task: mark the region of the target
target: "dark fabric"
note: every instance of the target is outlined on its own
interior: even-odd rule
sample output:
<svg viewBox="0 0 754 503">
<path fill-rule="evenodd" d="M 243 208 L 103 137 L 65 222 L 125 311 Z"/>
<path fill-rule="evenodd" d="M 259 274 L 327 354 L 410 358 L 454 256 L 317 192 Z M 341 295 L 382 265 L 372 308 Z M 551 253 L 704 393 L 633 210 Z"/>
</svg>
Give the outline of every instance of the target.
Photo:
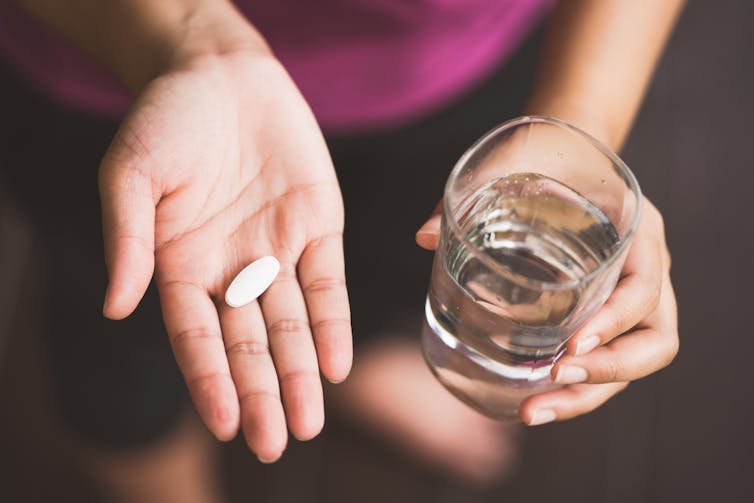
<svg viewBox="0 0 754 503">
<path fill-rule="evenodd" d="M 447 176 L 457 160 L 478 137 L 498 124 L 519 114 L 531 88 L 541 33 L 537 32 L 520 49 L 508 65 L 468 96 L 462 97 L 453 105 L 408 127 L 382 134 L 357 137 L 335 137 L 326 135 L 343 193 L 346 213 L 345 242 L 346 267 L 355 339 L 357 344 L 390 327 L 395 319 L 421 319 L 433 254 L 415 245 L 415 234 L 441 198 Z"/>
<path fill-rule="evenodd" d="M 47 357 L 51 365 L 53 394 L 58 400 L 57 406 L 67 426 L 89 442 L 113 447 L 128 446 L 152 441 L 170 430 L 186 405 L 186 393 L 163 328 L 157 294 L 152 286 L 134 314 L 123 321 L 109 321 L 100 314 L 107 277 L 103 257 L 97 179 L 98 164 L 116 130 L 116 124 L 104 122 L 53 107 L 4 74 L 4 84 L 12 90 L 2 95 L 2 120 L 6 133 L 0 139 L 0 181 L 14 201 L 31 219 L 40 248 L 45 291 L 38 307 Z"/>
<path fill-rule="evenodd" d="M 100 211 L 96 179 L 98 164 L 116 130 L 116 124 L 57 108 L 34 94 L 6 71 L 0 74 L 6 92 L 1 95 L 0 181 L 18 206 L 29 216 L 42 243 L 46 293 L 39 308 L 61 416 L 76 434 L 101 447 L 133 447 L 153 441 L 171 429 L 188 403 L 186 390 L 172 356 L 161 319 L 158 296 L 152 286 L 136 312 L 126 320 L 115 322 L 102 318 L 101 307 L 106 281 L 100 225 Z M 344 196 L 346 209 L 345 249 L 355 337 L 358 343 L 378 333 L 387 321 L 411 312 L 418 318 L 422 311 L 432 254 L 416 247 L 413 236 L 440 198 L 445 179 L 457 158 L 483 132 L 518 113 L 529 90 L 539 34 L 531 38 L 504 70 L 452 106 L 403 129 L 377 135 L 352 137 L 327 137 Z"/>
</svg>

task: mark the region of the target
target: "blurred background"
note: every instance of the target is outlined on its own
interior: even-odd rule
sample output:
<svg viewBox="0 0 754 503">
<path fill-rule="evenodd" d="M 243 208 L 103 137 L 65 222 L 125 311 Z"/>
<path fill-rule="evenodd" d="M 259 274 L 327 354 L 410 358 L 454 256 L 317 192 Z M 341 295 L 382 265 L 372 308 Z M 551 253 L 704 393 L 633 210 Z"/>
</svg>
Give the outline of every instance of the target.
<svg viewBox="0 0 754 503">
<path fill-rule="evenodd" d="M 754 368 L 750 363 L 754 348 L 749 319 L 754 299 L 754 213 L 751 208 L 754 179 L 754 101 L 749 94 L 754 87 L 754 4 L 745 0 L 717 2 L 690 1 L 662 61 L 623 156 L 638 177 L 643 188 L 665 216 L 680 314 L 681 351 L 674 364 L 656 375 L 635 384 L 594 413 L 576 420 L 526 430 L 519 468 L 513 478 L 489 488 L 473 488 L 410 462 L 402 454 L 332 413 L 322 436 L 304 445 L 293 440 L 281 462 L 271 466 L 260 465 L 239 439 L 222 449 L 222 475 L 232 501 L 300 502 L 409 501 L 551 501 L 572 502 L 738 501 L 754 493 Z M 66 440 L 50 417 L 48 393 L 35 324 L 35 293 L 42 281 L 35 267 L 35 237 L 2 195 L 0 186 L 0 502 L 98 501 L 98 495 L 68 458 Z"/>
</svg>

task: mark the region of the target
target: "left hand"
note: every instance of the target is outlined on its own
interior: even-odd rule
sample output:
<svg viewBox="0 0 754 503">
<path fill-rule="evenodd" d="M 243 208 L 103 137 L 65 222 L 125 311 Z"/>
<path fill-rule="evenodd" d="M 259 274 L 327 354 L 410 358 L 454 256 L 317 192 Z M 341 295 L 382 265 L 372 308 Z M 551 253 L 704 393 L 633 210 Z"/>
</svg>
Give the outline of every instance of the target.
<svg viewBox="0 0 754 503">
<path fill-rule="evenodd" d="M 670 256 L 666 245 L 663 219 L 656 207 L 645 198 L 642 218 L 632 242 L 616 288 L 598 313 L 589 321 L 567 342 L 565 355 L 554 365 L 551 374 L 552 380 L 565 386 L 556 390 L 533 395 L 524 400 L 519 413 L 522 421 L 529 425 L 543 424 L 552 421 L 569 419 L 594 410 L 627 386 L 629 382 L 646 376 L 666 366 L 674 359 L 679 347 L 676 300 L 670 277 Z M 435 250 L 439 241 L 441 204 L 418 232 L 416 238 L 418 244 L 428 250 Z"/>
</svg>

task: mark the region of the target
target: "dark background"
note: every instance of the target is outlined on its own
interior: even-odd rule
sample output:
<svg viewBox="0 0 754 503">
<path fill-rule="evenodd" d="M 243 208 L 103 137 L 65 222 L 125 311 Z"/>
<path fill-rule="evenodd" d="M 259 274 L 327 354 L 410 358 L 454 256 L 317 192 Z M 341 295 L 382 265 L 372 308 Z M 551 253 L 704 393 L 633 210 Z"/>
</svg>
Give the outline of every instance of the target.
<svg viewBox="0 0 754 503">
<path fill-rule="evenodd" d="M 227 486 L 234 500 L 275 502 L 432 501 L 690 502 L 747 500 L 754 492 L 754 369 L 750 363 L 754 350 L 754 341 L 748 320 L 754 310 L 754 217 L 751 205 L 754 182 L 754 104 L 749 94 L 754 87 L 754 4 L 745 0 L 690 1 L 656 76 L 623 157 L 635 171 L 645 192 L 665 215 L 680 313 L 681 351 L 669 369 L 634 384 L 595 413 L 569 422 L 529 429 L 520 469 L 513 481 L 486 491 L 475 491 L 421 469 L 336 418 L 329 421 L 325 433 L 311 443 L 291 445 L 281 463 L 268 467 L 259 465 L 239 441 L 223 450 Z M 0 193 L 0 501 L 97 501 L 94 493 L 64 454 L 67 448 L 46 408 L 44 369 L 39 362 L 34 307 L 40 279 L 35 268 L 35 240 L 21 218 L 3 202 Z"/>
</svg>

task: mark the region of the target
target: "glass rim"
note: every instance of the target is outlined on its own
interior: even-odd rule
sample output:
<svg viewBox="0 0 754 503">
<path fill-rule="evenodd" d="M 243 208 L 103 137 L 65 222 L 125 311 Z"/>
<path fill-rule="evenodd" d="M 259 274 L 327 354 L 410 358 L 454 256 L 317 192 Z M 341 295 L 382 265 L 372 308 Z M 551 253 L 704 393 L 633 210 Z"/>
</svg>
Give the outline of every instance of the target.
<svg viewBox="0 0 754 503">
<path fill-rule="evenodd" d="M 641 190 L 635 175 L 621 158 L 602 142 L 583 130 L 563 120 L 551 116 L 527 115 L 508 120 L 486 132 L 466 150 L 453 167 L 446 183 L 443 194 L 443 221 L 447 223 L 455 237 L 479 260 L 494 271 L 522 286 L 548 291 L 553 291 L 572 288 L 582 283 L 586 283 L 610 267 L 627 248 L 639 224 L 643 208 Z M 537 280 L 523 275 L 492 259 L 469 240 L 461 230 L 451 208 L 448 195 L 463 168 L 477 151 L 491 139 L 500 133 L 518 126 L 530 123 L 544 123 L 564 128 L 581 136 L 610 160 L 636 197 L 637 204 L 628 230 L 618 246 L 598 267 L 581 277 L 564 282 Z"/>
</svg>

